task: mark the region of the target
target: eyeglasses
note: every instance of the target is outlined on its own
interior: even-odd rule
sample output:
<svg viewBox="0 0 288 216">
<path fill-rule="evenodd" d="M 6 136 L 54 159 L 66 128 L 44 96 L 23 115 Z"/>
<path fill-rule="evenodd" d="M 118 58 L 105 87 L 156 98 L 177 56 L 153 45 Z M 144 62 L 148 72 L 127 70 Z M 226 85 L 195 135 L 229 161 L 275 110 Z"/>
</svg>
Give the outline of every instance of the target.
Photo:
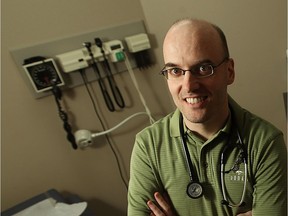
<svg viewBox="0 0 288 216">
<path fill-rule="evenodd" d="M 214 65 L 210 63 L 206 63 L 195 65 L 193 68 L 186 70 L 180 68 L 174 67 L 166 67 L 166 66 L 161 70 L 160 74 L 162 74 L 166 79 L 171 80 L 181 80 L 183 79 L 186 72 L 187 71 L 191 72 L 193 76 L 194 76 L 198 78 L 203 78 L 208 77 L 214 74 L 214 69 L 218 67 L 228 60 L 228 57 L 225 57 L 219 64 L 215 65 Z"/>
</svg>

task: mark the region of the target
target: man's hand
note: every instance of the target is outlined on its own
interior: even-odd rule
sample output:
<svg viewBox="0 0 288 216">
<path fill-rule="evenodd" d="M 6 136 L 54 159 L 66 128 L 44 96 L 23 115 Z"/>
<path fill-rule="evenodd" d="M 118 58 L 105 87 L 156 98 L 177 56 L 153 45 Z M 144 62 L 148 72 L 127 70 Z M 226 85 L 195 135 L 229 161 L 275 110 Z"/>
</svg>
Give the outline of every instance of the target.
<svg viewBox="0 0 288 216">
<path fill-rule="evenodd" d="M 158 205 L 156 205 L 153 201 L 149 200 L 147 203 L 147 204 L 151 211 L 150 216 L 176 216 L 172 203 L 167 193 L 164 193 L 162 196 L 159 192 L 155 192 L 154 195 L 156 201 Z M 252 211 L 247 212 L 236 215 L 239 216 L 252 216 Z"/>
<path fill-rule="evenodd" d="M 252 216 L 252 211 L 249 211 L 249 212 L 239 214 L 236 216 Z"/>
<path fill-rule="evenodd" d="M 150 200 L 147 203 L 147 204 L 151 211 L 150 216 L 176 216 L 176 214 L 174 212 L 173 206 L 167 193 L 164 193 L 163 196 L 158 192 L 155 192 L 154 195 L 156 201 L 158 205 L 158 206 Z"/>
</svg>

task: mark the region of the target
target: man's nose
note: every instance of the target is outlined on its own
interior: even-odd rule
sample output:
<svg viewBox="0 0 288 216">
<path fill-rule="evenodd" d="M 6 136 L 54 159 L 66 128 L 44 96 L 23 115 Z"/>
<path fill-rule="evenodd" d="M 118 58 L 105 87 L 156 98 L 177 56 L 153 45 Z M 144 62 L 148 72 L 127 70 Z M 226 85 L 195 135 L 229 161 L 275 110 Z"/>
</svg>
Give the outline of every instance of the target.
<svg viewBox="0 0 288 216">
<path fill-rule="evenodd" d="M 193 74 L 189 71 L 186 71 L 183 78 L 182 83 L 182 88 L 188 91 L 192 91 L 198 89 L 200 87 L 199 78 L 196 77 L 192 75 Z"/>
</svg>

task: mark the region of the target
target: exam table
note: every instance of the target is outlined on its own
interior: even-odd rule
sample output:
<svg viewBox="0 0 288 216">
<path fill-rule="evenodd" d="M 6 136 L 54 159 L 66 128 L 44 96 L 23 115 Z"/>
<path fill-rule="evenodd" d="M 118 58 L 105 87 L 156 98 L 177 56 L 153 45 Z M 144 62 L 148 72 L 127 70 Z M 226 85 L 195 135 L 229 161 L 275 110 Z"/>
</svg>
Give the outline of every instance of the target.
<svg viewBox="0 0 288 216">
<path fill-rule="evenodd" d="M 1 215 L 4 216 L 21 215 L 21 212 L 27 211 L 27 209 L 37 205 L 39 205 L 39 203 L 43 203 L 47 200 L 51 200 L 56 203 L 60 203 L 64 205 L 67 204 L 71 205 L 76 204 L 80 204 L 84 202 L 81 198 L 76 195 L 71 195 L 67 197 L 64 198 L 58 191 L 54 189 L 50 189 L 50 190 L 35 196 L 29 199 L 10 208 L 6 210 L 1 212 Z M 92 216 L 96 215 L 91 212 L 91 211 L 88 207 L 83 207 L 86 209 L 78 216 Z M 28 214 L 24 214 L 22 215 L 26 215 Z M 51 214 L 50 214 L 48 215 L 53 215 Z M 63 209 L 62 212 L 63 214 Z"/>
</svg>

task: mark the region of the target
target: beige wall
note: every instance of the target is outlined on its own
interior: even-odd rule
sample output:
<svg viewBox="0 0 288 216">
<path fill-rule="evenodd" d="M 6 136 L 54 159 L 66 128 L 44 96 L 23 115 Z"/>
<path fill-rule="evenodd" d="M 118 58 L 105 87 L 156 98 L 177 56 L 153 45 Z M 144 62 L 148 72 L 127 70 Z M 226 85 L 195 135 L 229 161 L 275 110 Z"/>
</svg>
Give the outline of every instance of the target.
<svg viewBox="0 0 288 216">
<path fill-rule="evenodd" d="M 121 181 L 115 160 L 107 142 L 102 138 L 97 139 L 97 144 L 92 148 L 74 151 L 66 140 L 61 121 L 58 117 L 54 98 L 50 96 L 42 99 L 35 100 L 21 77 L 8 49 L 17 48 L 95 30 L 109 26 L 141 19 L 145 19 L 148 30 L 152 37 L 153 50 L 159 63 L 147 70 L 135 71 L 145 98 L 155 118 L 159 118 L 172 110 L 173 105 L 166 91 L 165 81 L 156 73 L 162 65 L 161 42 L 166 30 L 175 19 L 184 16 L 193 16 L 210 20 L 221 26 L 226 33 L 231 50 L 231 56 L 235 59 L 237 74 L 236 81 L 230 90 L 232 96 L 244 106 L 272 122 L 282 130 L 286 131 L 285 115 L 282 94 L 286 89 L 286 33 L 287 25 L 285 0 L 273 1 L 237 1 L 223 0 L 219 2 L 212 1 L 166 0 L 142 0 L 141 4 L 136 0 L 113 1 L 109 0 L 48 0 L 2 0 L 2 39 L 1 74 L 2 112 L 1 173 L 1 198 L 2 210 L 10 207 L 34 195 L 53 187 L 65 194 L 75 193 L 89 202 L 91 208 L 100 215 L 126 215 L 126 189 Z M 74 129 L 85 128 L 96 131 L 101 128 L 84 87 L 82 86 L 64 92 L 64 100 L 71 117 Z M 107 127 L 112 127 L 128 116 L 144 109 L 127 73 L 122 73 L 115 78 L 123 93 L 128 108 L 114 113 L 108 112 L 103 103 L 99 105 Z M 130 156 L 135 134 L 149 123 L 146 117 L 140 117 L 131 121 L 110 136 L 120 158 L 125 178 L 128 179 Z M 101 102 L 101 96 L 97 95 L 97 101 Z M 94 83 L 94 88 L 98 89 L 98 84 Z"/>
<path fill-rule="evenodd" d="M 11 56 L 9 50 L 76 35 L 101 29 L 144 19 L 142 8 L 139 1 L 131 0 L 116 1 L 112 0 L 39 0 L 2 0 L 2 66 L 1 70 L 2 76 L 2 139 L 1 158 L 2 166 L 1 203 L 2 211 L 24 200 L 49 189 L 54 188 L 65 194 L 74 193 L 78 195 L 89 202 L 91 208 L 100 215 L 126 215 L 126 189 L 120 177 L 116 161 L 108 144 L 103 137 L 96 139 L 97 144 L 86 150 L 73 150 L 70 144 L 66 139 L 66 134 L 59 119 L 54 98 L 50 96 L 35 100 L 20 74 Z M 93 110 L 92 104 L 84 87 L 80 86 L 71 90 L 63 92 L 63 99 L 69 112 L 73 129 L 89 129 L 96 132 L 102 130 L 98 119 Z M 144 109 L 127 72 L 116 76 L 116 81 L 124 97 L 127 107 L 122 111 L 110 113 L 106 108 L 97 83 L 93 83 L 100 112 L 107 128 L 111 128 L 127 117 Z M 129 162 L 135 134 L 149 124 L 148 118 L 143 115 L 133 119 L 111 135 L 112 142 L 120 159 L 121 166 L 127 182 L 129 172 Z M 165 104 L 165 98 L 160 98 L 162 89 L 155 88 L 164 80 L 155 71 L 158 67 L 149 70 L 135 71 L 145 98 L 149 98 L 147 102 L 156 119 L 168 112 L 165 107 L 157 103 Z"/>
</svg>

